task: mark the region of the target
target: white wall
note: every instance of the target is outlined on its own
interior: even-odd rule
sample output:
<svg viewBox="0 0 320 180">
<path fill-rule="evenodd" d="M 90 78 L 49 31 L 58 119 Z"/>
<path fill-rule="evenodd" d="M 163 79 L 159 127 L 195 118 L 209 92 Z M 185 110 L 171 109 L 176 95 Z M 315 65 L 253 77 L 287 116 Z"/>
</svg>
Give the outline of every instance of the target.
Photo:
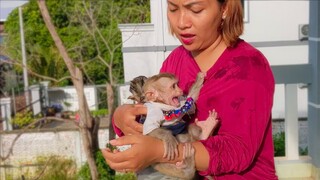
<svg viewBox="0 0 320 180">
<path fill-rule="evenodd" d="M 245 25 L 245 31 L 242 37 L 249 42 L 258 42 L 281 41 L 288 41 L 299 40 L 299 24 L 308 24 L 309 19 L 309 1 L 302 0 L 288 1 L 282 1 L 278 0 L 276 1 L 262 0 L 260 1 L 248 1 L 248 5 L 247 9 L 249 16 L 248 21 Z M 272 65 L 287 64 L 293 64 L 308 63 L 308 48 L 305 44 L 300 46 L 274 47 L 269 47 L 257 48 L 262 51 Z"/>
<path fill-rule="evenodd" d="M 0 167 L 0 179 L 7 179 L 4 177 L 11 177 L 8 175 L 13 175 L 12 179 L 21 179 L 21 175 L 32 174 L 37 166 L 37 160 L 41 157 L 48 157 L 54 155 L 67 158 L 73 159 L 76 163 L 79 169 L 86 161 L 86 157 L 83 148 L 82 140 L 79 131 L 70 129 L 71 130 L 59 131 L 55 131 L 25 132 L 19 137 L 12 147 L 12 152 L 9 157 L 9 158 L 3 161 L 1 165 L 7 165 L 7 169 L 5 166 Z M 10 133 L 4 133 L 0 134 L 0 155 L 3 157 L 7 155 L 15 138 L 21 133 L 13 132 L 15 133 Z M 100 148 L 104 148 L 109 138 L 109 129 L 100 129 L 98 133 L 99 145 Z"/>
<path fill-rule="evenodd" d="M 248 21 L 245 25 L 245 32 L 243 37 L 248 41 L 252 42 L 261 41 L 271 41 L 294 40 L 298 40 L 298 24 L 307 24 L 309 16 L 309 2 L 305 0 L 294 0 L 296 1 L 280 0 L 275 1 L 271 0 L 262 0 L 254 1 L 250 0 L 252 1 L 248 1 L 248 6 L 247 8 L 249 16 Z"/>
<path fill-rule="evenodd" d="M 63 110 L 72 111 L 77 111 L 79 108 L 78 99 L 77 94 L 75 88 L 70 86 L 71 87 L 63 87 L 51 88 L 48 90 L 49 102 L 49 106 L 53 104 L 60 104 L 63 106 Z M 84 93 L 90 110 L 97 110 L 98 108 L 97 92 L 96 87 L 92 86 L 85 86 L 84 89 Z M 68 107 L 63 103 L 65 102 L 70 103 L 70 107 Z"/>
</svg>

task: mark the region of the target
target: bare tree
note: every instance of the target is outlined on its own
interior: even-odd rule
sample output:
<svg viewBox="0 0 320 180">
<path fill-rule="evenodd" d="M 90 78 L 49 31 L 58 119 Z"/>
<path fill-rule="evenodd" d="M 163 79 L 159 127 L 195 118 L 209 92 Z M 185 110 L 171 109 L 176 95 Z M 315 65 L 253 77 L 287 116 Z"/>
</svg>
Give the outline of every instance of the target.
<svg viewBox="0 0 320 180">
<path fill-rule="evenodd" d="M 23 67 L 19 61 L 11 61 L 12 64 L 28 69 L 28 74 L 39 79 L 45 79 L 54 82 L 58 82 L 71 79 L 74 86 L 77 92 L 79 103 L 80 122 L 79 129 L 83 142 L 84 149 L 90 170 L 92 179 L 98 179 L 99 176 L 95 162 L 94 154 L 98 149 L 98 132 L 100 120 L 91 116 L 83 91 L 84 79 L 86 83 L 90 82 L 90 75 L 87 69 L 94 62 L 103 67 L 106 79 L 107 104 L 109 119 L 112 117 L 115 107 L 115 89 L 119 79 L 121 79 L 121 59 L 119 55 L 119 49 L 122 44 L 119 29 L 117 29 L 117 23 L 137 22 L 131 20 L 138 14 L 146 16 L 143 10 L 135 7 L 130 7 L 135 0 L 125 1 L 118 0 L 106 1 L 87 1 L 85 0 L 79 1 L 71 6 L 73 10 L 69 12 L 69 19 L 73 23 L 79 25 L 78 29 L 83 35 L 78 42 L 71 45 L 66 42 L 62 43 L 63 35 L 60 38 L 57 32 L 59 26 L 55 27 L 48 12 L 47 6 L 45 0 L 36 0 L 45 24 L 51 35 L 60 56 L 57 56 L 57 50 L 53 47 L 55 56 L 54 60 L 56 64 L 56 58 L 62 59 L 68 69 L 70 76 L 66 77 L 59 76 L 55 78 L 49 74 L 45 75 L 35 69 L 31 70 L 34 65 L 27 67 Z M 48 55 L 48 49 L 40 50 L 42 48 L 35 48 L 36 44 L 28 44 L 33 47 L 34 56 L 29 56 L 37 59 L 42 54 Z M 95 49 L 94 57 L 89 57 L 82 54 L 86 54 L 88 47 Z M 111 127 L 109 130 L 109 139 L 113 139 L 116 135 Z M 40 69 L 43 69 L 43 65 L 39 64 Z M 112 127 L 111 120 L 109 126 Z M 65 68 L 62 69 L 65 73 Z M 76 6 L 80 6 L 78 9 Z"/>
<path fill-rule="evenodd" d="M 80 133 L 83 140 L 83 145 L 87 160 L 90 170 L 91 174 L 91 178 L 94 180 L 98 179 L 98 172 L 94 157 L 94 150 L 98 149 L 97 144 L 98 146 L 98 139 L 94 135 L 98 133 L 93 131 L 99 130 L 96 126 L 100 126 L 90 114 L 89 108 L 84 94 L 83 77 L 82 73 L 79 68 L 75 66 L 72 60 L 69 56 L 64 45 L 56 31 L 46 6 L 45 0 L 37 0 L 38 4 L 45 23 L 59 51 L 59 52 L 63 59 L 70 73 L 72 81 L 76 90 L 78 97 L 79 103 L 80 125 Z"/>
</svg>

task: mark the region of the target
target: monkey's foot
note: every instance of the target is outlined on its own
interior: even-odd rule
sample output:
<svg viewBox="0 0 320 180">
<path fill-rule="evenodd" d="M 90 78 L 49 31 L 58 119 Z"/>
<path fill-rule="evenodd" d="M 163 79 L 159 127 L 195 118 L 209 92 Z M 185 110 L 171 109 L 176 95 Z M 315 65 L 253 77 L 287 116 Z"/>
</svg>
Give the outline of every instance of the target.
<svg viewBox="0 0 320 180">
<path fill-rule="evenodd" d="M 177 168 L 182 169 L 187 167 L 187 166 L 184 161 L 180 161 L 175 164 Z"/>
<path fill-rule="evenodd" d="M 192 143 L 185 143 L 183 147 L 183 160 L 176 163 L 176 167 L 180 169 L 187 168 L 189 163 L 190 166 L 194 161 L 194 157 L 195 151 L 192 145 L 190 144 Z"/>
<path fill-rule="evenodd" d="M 211 136 L 213 132 L 217 126 L 219 122 L 217 116 L 217 112 L 214 110 L 210 111 L 209 110 L 209 115 L 207 119 L 204 121 L 198 121 L 198 119 L 195 120 L 196 125 L 200 127 L 202 131 L 201 130 L 200 140 L 204 140 Z"/>
</svg>

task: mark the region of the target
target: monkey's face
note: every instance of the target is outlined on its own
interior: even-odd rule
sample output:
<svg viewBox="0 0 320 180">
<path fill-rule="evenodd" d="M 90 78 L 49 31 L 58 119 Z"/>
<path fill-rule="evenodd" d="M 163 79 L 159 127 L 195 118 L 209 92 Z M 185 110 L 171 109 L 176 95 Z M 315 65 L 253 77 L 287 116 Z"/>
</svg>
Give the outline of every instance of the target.
<svg viewBox="0 0 320 180">
<path fill-rule="evenodd" d="M 160 88 L 161 86 L 158 97 L 161 102 L 171 106 L 178 107 L 180 106 L 179 97 L 183 95 L 183 93 L 179 86 L 178 85 L 178 80 L 174 79 L 166 78 L 162 78 L 158 80 L 159 86 Z"/>
</svg>

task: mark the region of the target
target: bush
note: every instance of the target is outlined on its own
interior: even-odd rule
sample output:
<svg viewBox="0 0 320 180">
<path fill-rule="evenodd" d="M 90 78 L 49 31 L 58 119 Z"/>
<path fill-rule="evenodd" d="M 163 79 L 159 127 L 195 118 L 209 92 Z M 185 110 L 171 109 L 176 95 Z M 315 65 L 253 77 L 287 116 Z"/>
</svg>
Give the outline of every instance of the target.
<svg viewBox="0 0 320 180">
<path fill-rule="evenodd" d="M 97 167 L 99 175 L 99 179 L 108 179 L 113 180 L 114 178 L 115 171 L 110 168 L 105 161 L 104 157 L 102 155 L 101 151 L 99 151 L 95 153 L 95 160 Z M 78 173 L 78 178 L 84 180 L 90 180 L 91 178 L 90 170 L 89 167 L 88 163 L 85 163 L 80 169 L 80 170 Z"/>
<path fill-rule="evenodd" d="M 285 132 L 281 132 L 273 135 L 274 149 L 274 155 L 275 157 L 280 156 L 285 156 Z M 308 147 L 303 148 L 299 147 L 299 155 L 308 155 Z"/>
<path fill-rule="evenodd" d="M 108 111 L 107 109 L 98 109 L 100 110 L 96 110 L 91 112 L 93 117 L 101 117 L 107 115 Z"/>
<path fill-rule="evenodd" d="M 32 111 L 24 111 L 22 112 L 18 112 L 12 120 L 11 122 L 14 127 L 21 128 L 30 124 L 33 122 L 34 122 L 33 114 Z"/>
<path fill-rule="evenodd" d="M 135 174 L 133 173 L 126 173 L 122 174 L 118 174 L 115 176 L 115 180 L 137 180 L 137 178 Z"/>
<path fill-rule="evenodd" d="M 299 155 L 305 156 L 303 155 L 308 155 L 308 147 L 303 148 L 299 147 Z"/>
<path fill-rule="evenodd" d="M 106 180 L 136 180 L 137 178 L 135 174 L 133 173 L 129 173 L 119 174 L 115 175 L 115 171 L 110 168 L 106 162 L 100 150 L 95 155 L 95 162 L 96 162 L 99 175 L 99 178 L 97 179 Z M 90 180 L 91 178 L 90 170 L 87 162 L 80 168 L 80 170 L 78 173 L 78 179 L 85 180 Z"/>
<path fill-rule="evenodd" d="M 273 135 L 274 149 L 274 154 L 275 158 L 277 156 L 285 156 L 285 133 L 283 132 L 281 132 Z"/>
<path fill-rule="evenodd" d="M 67 158 L 56 156 L 49 156 L 51 157 L 46 157 L 38 159 L 39 164 L 44 164 L 41 166 L 42 167 L 37 169 L 37 173 L 35 173 L 42 176 L 38 177 L 39 180 L 76 180 L 76 171 L 77 173 L 76 167 L 76 163 L 72 160 Z"/>
</svg>

